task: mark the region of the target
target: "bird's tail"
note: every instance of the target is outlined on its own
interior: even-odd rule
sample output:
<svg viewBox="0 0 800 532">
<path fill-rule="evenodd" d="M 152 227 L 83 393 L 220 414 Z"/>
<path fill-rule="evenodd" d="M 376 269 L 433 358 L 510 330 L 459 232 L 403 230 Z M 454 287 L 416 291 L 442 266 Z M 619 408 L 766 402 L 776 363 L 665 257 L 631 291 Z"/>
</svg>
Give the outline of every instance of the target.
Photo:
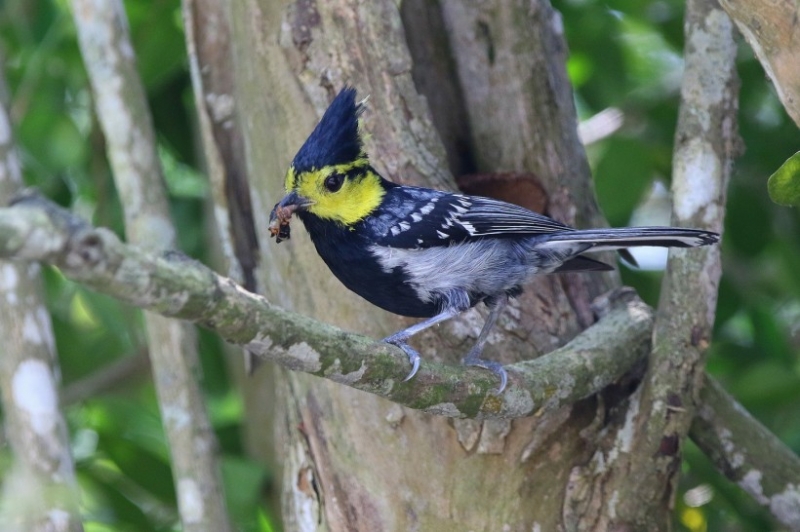
<svg viewBox="0 0 800 532">
<path fill-rule="evenodd" d="M 718 242 L 719 234 L 710 231 L 672 227 L 629 227 L 627 228 L 611 228 L 567 231 L 554 234 L 547 240 L 547 244 L 588 244 L 586 251 L 592 251 L 615 250 L 625 248 L 641 246 L 674 247 L 695 247 L 708 245 Z"/>
</svg>

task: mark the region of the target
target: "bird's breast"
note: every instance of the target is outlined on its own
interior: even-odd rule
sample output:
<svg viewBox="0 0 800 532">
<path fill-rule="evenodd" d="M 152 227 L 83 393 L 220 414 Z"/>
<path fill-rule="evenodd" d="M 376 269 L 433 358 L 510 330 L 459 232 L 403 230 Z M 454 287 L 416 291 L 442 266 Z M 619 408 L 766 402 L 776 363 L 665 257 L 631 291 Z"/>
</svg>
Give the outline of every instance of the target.
<svg viewBox="0 0 800 532">
<path fill-rule="evenodd" d="M 373 304 L 391 313 L 412 317 L 430 317 L 436 315 L 440 310 L 437 300 L 422 300 L 412 285 L 407 272 L 401 268 L 385 268 L 370 249 L 370 240 L 363 234 L 340 225 L 323 223 L 311 219 L 306 225 L 317 252 L 335 276 L 349 289 Z"/>
</svg>

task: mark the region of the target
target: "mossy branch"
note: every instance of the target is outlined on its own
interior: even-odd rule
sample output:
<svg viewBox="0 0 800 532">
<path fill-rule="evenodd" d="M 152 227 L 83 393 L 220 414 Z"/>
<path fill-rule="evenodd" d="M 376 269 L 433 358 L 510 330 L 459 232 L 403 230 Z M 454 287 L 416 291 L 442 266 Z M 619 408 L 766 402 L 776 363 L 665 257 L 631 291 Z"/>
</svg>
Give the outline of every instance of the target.
<svg viewBox="0 0 800 532">
<path fill-rule="evenodd" d="M 700 406 L 691 426 L 690 437 L 711 460 L 717 469 L 730 480 L 737 483 L 761 505 L 769 509 L 773 516 L 790 530 L 800 530 L 800 458 L 765 427 L 755 419 L 723 389 L 720 383 L 706 375 L 700 397 Z"/>
<path fill-rule="evenodd" d="M 0 209 L 0 257 L 40 261 L 54 265 L 73 280 L 139 308 L 194 322 L 218 333 L 226 341 L 246 348 L 266 360 L 342 383 L 416 409 L 451 417 L 488 418 L 512 418 L 528 416 L 566 405 L 593 394 L 618 379 L 649 351 L 652 311 L 627 289 L 607 299 L 601 320 L 565 346 L 541 358 L 507 366 L 510 378 L 508 390 L 499 397 L 491 393 L 497 386 L 494 374 L 478 369 L 424 362 L 417 376 L 409 382 L 401 382 L 410 370 L 406 355 L 396 347 L 344 331 L 270 304 L 264 297 L 246 291 L 237 284 L 178 252 L 155 254 L 120 241 L 111 231 L 94 227 L 42 197 L 28 193 L 8 208 Z"/>
</svg>

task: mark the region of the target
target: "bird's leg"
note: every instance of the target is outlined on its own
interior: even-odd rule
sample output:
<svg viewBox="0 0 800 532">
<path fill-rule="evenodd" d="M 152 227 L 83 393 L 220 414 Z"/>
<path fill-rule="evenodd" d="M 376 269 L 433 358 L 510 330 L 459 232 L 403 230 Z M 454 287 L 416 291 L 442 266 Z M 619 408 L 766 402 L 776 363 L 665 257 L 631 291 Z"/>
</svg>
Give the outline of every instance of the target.
<svg viewBox="0 0 800 532">
<path fill-rule="evenodd" d="M 499 316 L 506 307 L 508 300 L 508 296 L 502 296 L 488 305 L 490 310 L 483 327 L 475 344 L 463 359 L 464 365 L 480 367 L 491 371 L 498 375 L 500 382 L 499 388 L 497 389 L 496 394 L 502 393 L 507 383 L 507 372 L 500 363 L 495 362 L 482 359 L 480 357 L 490 332 L 495 325 Z"/>
<path fill-rule="evenodd" d="M 408 381 L 415 375 L 419 367 L 421 358 L 418 352 L 411 347 L 407 342 L 410 337 L 434 325 L 457 315 L 461 311 L 454 308 L 449 308 L 434 316 L 400 331 L 382 340 L 383 342 L 395 345 L 401 348 L 407 355 L 412 366 L 410 373 L 405 378 L 402 382 Z"/>
</svg>

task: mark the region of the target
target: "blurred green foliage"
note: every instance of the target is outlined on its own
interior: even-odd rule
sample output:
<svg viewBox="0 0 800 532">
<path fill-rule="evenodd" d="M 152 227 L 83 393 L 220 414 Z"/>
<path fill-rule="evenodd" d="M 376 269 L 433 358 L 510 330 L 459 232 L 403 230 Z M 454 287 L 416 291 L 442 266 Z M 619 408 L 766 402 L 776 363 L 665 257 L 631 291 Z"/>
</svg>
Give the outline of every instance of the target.
<svg viewBox="0 0 800 532">
<path fill-rule="evenodd" d="M 99 225 L 108 226 L 123 236 L 122 212 L 105 155 L 104 140 L 92 108 L 92 98 L 66 0 L 18 0 L 0 4 L 0 37 L 9 97 L 5 103 L 11 113 L 26 183 L 41 188 L 47 195 Z M 146 371 L 133 371 L 120 386 L 66 406 L 87 531 L 166 531 L 179 529 L 177 505 L 169 462 L 169 452 L 160 420 L 154 389 Z M 207 262 L 204 214 L 207 180 L 196 168 L 193 105 L 179 0 L 132 0 L 125 3 L 140 72 L 157 129 L 160 156 L 183 251 Z M 45 274 L 47 297 L 52 315 L 66 396 L 86 385 L 86 378 L 122 360 L 146 354 L 141 313 L 64 279 L 57 271 L 50 269 Z M 231 386 L 220 340 L 208 332 L 198 331 L 203 383 L 213 427 L 222 448 L 222 471 L 228 505 L 238 531 L 273 531 L 274 521 L 265 495 L 270 473 L 244 453 L 241 437 L 243 415 L 240 397 Z M 4 471 L 10 465 L 4 454 L 0 467 Z"/>
<path fill-rule="evenodd" d="M 752 52 L 742 43 L 737 64 L 741 78 L 740 131 L 747 151 L 737 162 L 731 182 L 723 248 L 725 268 L 708 368 L 751 412 L 796 451 L 800 451 L 800 277 L 800 226 L 797 211 L 770 203 L 766 179 L 800 147 L 800 133 L 784 112 Z M 656 179 L 668 183 L 682 69 L 683 2 L 675 0 L 554 0 L 555 7 L 561 11 L 571 52 L 567 70 L 576 88 L 576 104 L 582 120 L 610 107 L 622 110 L 625 124 L 618 132 L 589 147 L 598 198 L 611 224 L 624 226 Z M 95 222 L 123 233 L 121 207 L 113 184 L 66 0 L 12 0 L 0 5 L 0 36 L 11 111 L 27 183 Z M 167 449 L 151 382 L 137 373 L 112 390 L 66 406 L 89 531 L 177 529 L 177 512 Z M 182 250 L 207 262 L 204 214 L 205 179 L 198 173 L 190 79 L 187 69 L 179 0 L 128 0 L 126 6 L 140 70 L 151 106 Z M 66 389 L 78 385 L 95 372 L 126 357 L 137 357 L 145 350 L 140 313 L 65 280 L 55 271 L 47 271 L 46 285 Z M 219 341 L 211 334 L 199 332 L 204 385 L 213 424 L 222 447 L 224 477 L 229 505 L 239 530 L 272 531 L 275 526 L 267 493 L 271 472 L 245 455 L 240 436 L 243 420 L 242 405 L 231 384 Z M 771 518 L 736 486 L 723 479 L 695 447 L 688 445 L 675 526 L 693 532 L 724 530 L 766 530 L 778 528 Z M 635 286 L 649 303 L 656 304 L 661 274 L 623 269 L 624 282 Z M 0 454 L 0 471 L 8 468 L 8 457 Z"/>
</svg>

